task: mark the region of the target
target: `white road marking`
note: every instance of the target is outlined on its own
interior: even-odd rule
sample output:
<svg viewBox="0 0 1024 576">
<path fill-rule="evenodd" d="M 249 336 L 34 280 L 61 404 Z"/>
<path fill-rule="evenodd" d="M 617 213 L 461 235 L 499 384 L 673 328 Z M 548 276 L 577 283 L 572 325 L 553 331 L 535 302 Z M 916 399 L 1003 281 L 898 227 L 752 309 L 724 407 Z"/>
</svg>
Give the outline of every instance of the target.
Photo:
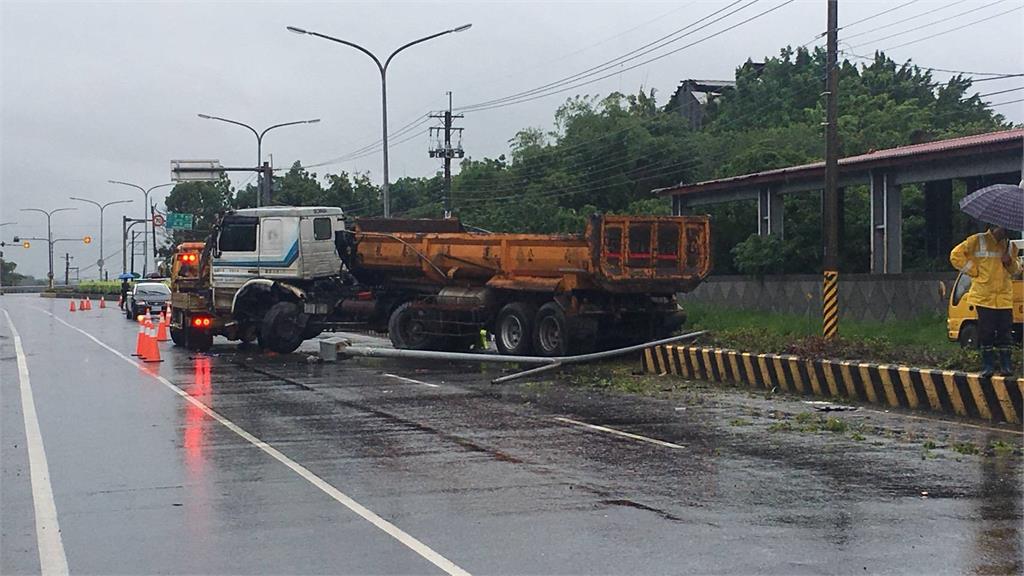
<svg viewBox="0 0 1024 576">
<path fill-rule="evenodd" d="M 412 383 L 428 386 L 428 387 L 439 388 L 439 385 L 401 376 L 388 373 L 383 373 L 383 377 L 384 376 L 407 382 Z"/>
<path fill-rule="evenodd" d="M 146 373 L 212 418 L 239 436 L 291 469 L 304 479 L 347 508 L 369 522 L 448 574 L 463 576 L 469 576 L 469 573 L 415 538 L 362 505 L 275 448 L 251 434 L 195 398 L 159 374 Z M 46 310 L 36 308 L 68 327 L 79 332 L 110 352 L 134 366 L 144 366 L 130 357 L 123 354 L 101 341 L 88 332 L 72 325 Z"/>
<path fill-rule="evenodd" d="M 636 440 L 654 444 L 674 449 L 685 449 L 685 446 L 626 432 L 603 426 L 591 424 L 562 417 L 554 417 L 556 421 L 567 423 L 572 425 Z"/>
<path fill-rule="evenodd" d="M 27 361 L 20 337 L 8 312 L 5 308 L 3 311 L 10 328 L 16 354 L 19 375 L 21 402 L 26 434 L 26 439 L 37 536 L 37 544 L 42 576 L 69 574 L 69 570 L 62 540 L 44 447 L 30 383 Z"/>
</svg>

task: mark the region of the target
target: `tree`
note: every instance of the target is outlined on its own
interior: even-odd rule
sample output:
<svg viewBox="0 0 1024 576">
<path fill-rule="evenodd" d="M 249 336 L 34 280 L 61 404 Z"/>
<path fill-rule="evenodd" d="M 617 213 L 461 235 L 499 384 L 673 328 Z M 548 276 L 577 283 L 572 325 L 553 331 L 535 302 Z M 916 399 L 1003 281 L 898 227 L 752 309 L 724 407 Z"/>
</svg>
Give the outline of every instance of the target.
<svg viewBox="0 0 1024 576">
<path fill-rule="evenodd" d="M 165 205 L 168 211 L 193 215 L 193 230 L 174 230 L 170 235 L 170 246 L 164 246 L 161 250 L 164 255 L 169 254 L 173 247 L 182 242 L 204 240 L 211 230 L 219 214 L 234 206 L 234 194 L 229 180 L 226 176 L 216 181 L 208 182 L 186 182 L 175 185 L 165 200 Z"/>
</svg>

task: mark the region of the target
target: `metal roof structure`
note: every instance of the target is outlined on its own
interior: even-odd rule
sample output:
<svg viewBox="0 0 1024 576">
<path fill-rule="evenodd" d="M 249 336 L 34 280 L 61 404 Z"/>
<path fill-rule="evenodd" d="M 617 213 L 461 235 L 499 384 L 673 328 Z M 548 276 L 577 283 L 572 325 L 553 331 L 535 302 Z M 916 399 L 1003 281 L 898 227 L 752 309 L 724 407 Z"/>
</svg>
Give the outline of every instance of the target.
<svg viewBox="0 0 1024 576">
<path fill-rule="evenodd" d="M 1024 150 L 1024 129 L 1008 130 L 886 149 L 840 159 L 840 185 L 868 184 L 871 170 L 884 169 L 894 174 L 894 182 L 898 184 L 1019 171 Z M 685 184 L 653 190 L 656 194 L 680 197 L 705 197 L 708 201 L 719 194 L 732 197 L 717 200 L 724 201 L 734 199 L 737 193 L 752 193 L 766 185 L 783 193 L 817 190 L 823 186 L 824 161 L 808 164 L 689 184 Z"/>
</svg>

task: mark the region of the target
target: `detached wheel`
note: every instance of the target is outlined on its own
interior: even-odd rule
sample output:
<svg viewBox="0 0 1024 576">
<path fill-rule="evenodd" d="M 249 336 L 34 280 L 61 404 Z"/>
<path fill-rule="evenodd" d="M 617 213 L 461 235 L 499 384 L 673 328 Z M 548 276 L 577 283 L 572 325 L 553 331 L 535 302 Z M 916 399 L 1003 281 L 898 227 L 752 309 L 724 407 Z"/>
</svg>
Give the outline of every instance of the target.
<svg viewBox="0 0 1024 576">
<path fill-rule="evenodd" d="M 275 352 L 282 353 L 290 353 L 297 349 L 305 339 L 305 333 L 308 317 L 302 312 L 299 304 L 292 302 L 278 302 L 271 307 L 265 315 L 261 326 L 260 335 L 261 345 Z"/>
<path fill-rule="evenodd" d="M 972 322 L 965 322 L 961 324 L 958 336 L 958 341 L 962 348 L 967 349 L 976 349 L 978 346 L 978 331 L 976 323 Z"/>
<path fill-rule="evenodd" d="M 394 346 L 399 349 L 422 350 L 437 349 L 441 343 L 439 339 L 429 333 L 429 314 L 424 310 L 414 308 L 412 302 L 406 302 L 395 309 L 389 318 L 388 329 L 389 338 Z"/>
<path fill-rule="evenodd" d="M 500 311 L 495 322 L 495 343 L 500 353 L 504 355 L 513 355 L 526 356 L 532 354 L 533 320 L 536 314 L 536 309 L 531 305 L 520 302 L 514 302 L 504 306 Z"/>
<path fill-rule="evenodd" d="M 548 357 L 563 356 L 569 355 L 570 345 L 570 337 L 567 327 L 564 313 L 560 306 L 552 301 L 539 308 L 536 316 L 533 334 L 533 344 L 534 350 L 537 354 Z"/>
</svg>

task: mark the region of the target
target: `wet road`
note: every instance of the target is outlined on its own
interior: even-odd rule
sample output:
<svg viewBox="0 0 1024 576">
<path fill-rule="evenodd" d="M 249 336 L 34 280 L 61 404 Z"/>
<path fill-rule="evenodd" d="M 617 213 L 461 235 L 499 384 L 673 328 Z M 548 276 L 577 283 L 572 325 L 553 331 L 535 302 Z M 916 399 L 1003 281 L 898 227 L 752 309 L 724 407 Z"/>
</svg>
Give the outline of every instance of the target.
<svg viewBox="0 0 1024 576">
<path fill-rule="evenodd" d="M 132 358 L 136 328 L 113 310 L 68 313 L 66 301 L 7 295 L 0 300 L 19 336 L 25 371 L 19 371 L 18 351 L 8 319 L 0 317 L 0 418 L 2 438 L 0 574 L 60 571 L 62 558 L 71 572 L 117 574 L 168 573 L 288 573 L 429 574 L 446 573 L 767 573 L 794 574 L 849 573 L 1018 573 L 1022 570 L 1021 435 L 1014 431 L 863 410 L 839 415 L 844 433 L 803 426 L 806 403 L 691 385 L 649 399 L 549 381 L 494 387 L 478 367 L 374 360 L 318 365 L 302 354 L 266 356 L 219 341 L 209 355 L 196 356 L 164 344 L 162 364 L 140 367 Z M 39 424 L 36 435 L 24 399 L 30 390 Z M 49 478 L 38 478 L 40 448 Z"/>
</svg>

